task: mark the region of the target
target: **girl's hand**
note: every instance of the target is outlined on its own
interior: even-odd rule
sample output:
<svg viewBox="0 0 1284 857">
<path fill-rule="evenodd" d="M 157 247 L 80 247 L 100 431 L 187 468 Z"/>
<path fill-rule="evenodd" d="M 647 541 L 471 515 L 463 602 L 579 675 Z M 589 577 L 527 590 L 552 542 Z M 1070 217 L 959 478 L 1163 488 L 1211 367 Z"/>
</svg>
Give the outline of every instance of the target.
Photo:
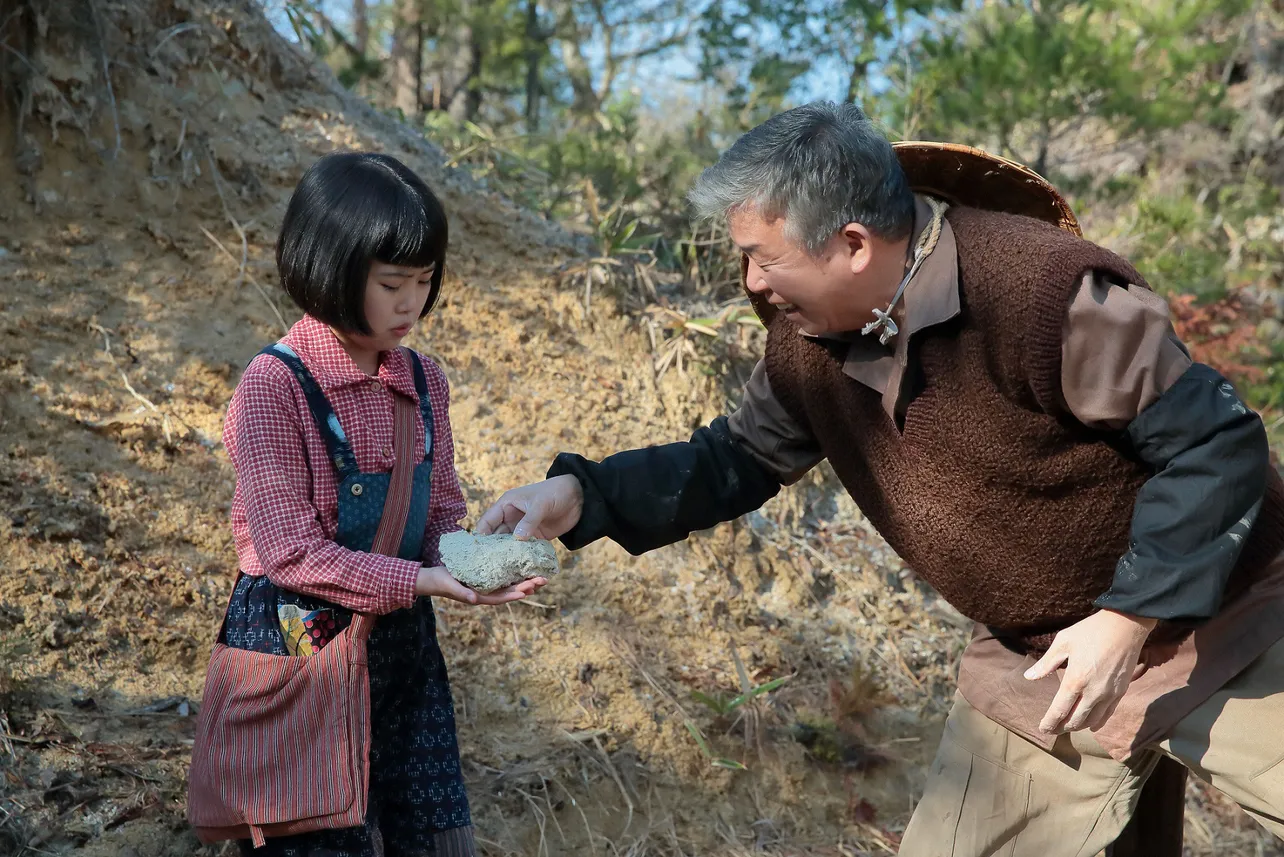
<svg viewBox="0 0 1284 857">
<path fill-rule="evenodd" d="M 496 605 L 521 600 L 532 594 L 547 583 L 547 579 L 541 577 L 535 578 L 486 594 L 480 594 L 457 581 L 445 567 L 420 568 L 416 584 L 416 594 L 421 596 L 449 598 L 469 605 Z"/>
</svg>

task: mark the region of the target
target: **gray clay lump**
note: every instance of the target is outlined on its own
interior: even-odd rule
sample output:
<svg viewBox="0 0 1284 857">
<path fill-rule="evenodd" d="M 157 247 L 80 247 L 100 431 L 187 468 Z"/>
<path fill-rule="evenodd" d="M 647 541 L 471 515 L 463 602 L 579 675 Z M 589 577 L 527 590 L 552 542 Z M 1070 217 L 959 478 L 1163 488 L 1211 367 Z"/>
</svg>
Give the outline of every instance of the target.
<svg viewBox="0 0 1284 857">
<path fill-rule="evenodd" d="M 534 577 L 550 577 L 560 571 L 555 549 L 549 541 L 543 540 L 518 541 L 511 534 L 476 535 L 463 530 L 443 535 L 439 541 L 442 563 L 455 579 L 478 592 L 485 594 Z"/>
</svg>

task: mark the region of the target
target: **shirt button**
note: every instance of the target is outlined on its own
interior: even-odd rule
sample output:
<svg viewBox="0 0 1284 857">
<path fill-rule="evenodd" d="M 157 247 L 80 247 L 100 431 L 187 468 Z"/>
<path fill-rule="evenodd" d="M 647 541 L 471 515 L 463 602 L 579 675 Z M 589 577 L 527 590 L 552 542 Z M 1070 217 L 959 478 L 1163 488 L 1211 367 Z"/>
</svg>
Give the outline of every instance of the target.
<svg viewBox="0 0 1284 857">
<path fill-rule="evenodd" d="M 382 385 L 378 380 L 374 380 L 371 385 L 372 390 L 379 393 L 382 389 Z"/>
<path fill-rule="evenodd" d="M 382 455 L 386 458 L 392 457 L 392 450 L 388 447 L 382 447 Z"/>
</svg>

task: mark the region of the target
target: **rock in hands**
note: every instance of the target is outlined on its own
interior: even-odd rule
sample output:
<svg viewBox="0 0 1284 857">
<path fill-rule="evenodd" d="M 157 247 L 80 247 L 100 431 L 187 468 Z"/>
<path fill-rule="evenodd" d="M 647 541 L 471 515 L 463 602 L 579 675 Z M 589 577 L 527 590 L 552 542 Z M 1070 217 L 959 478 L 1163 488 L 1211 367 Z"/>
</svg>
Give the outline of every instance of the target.
<svg viewBox="0 0 1284 857">
<path fill-rule="evenodd" d="M 543 540 L 518 541 L 511 534 L 476 535 L 463 530 L 443 535 L 440 541 L 441 563 L 456 580 L 484 595 L 533 577 L 551 577 L 560 571 L 555 549 L 549 541 Z"/>
</svg>

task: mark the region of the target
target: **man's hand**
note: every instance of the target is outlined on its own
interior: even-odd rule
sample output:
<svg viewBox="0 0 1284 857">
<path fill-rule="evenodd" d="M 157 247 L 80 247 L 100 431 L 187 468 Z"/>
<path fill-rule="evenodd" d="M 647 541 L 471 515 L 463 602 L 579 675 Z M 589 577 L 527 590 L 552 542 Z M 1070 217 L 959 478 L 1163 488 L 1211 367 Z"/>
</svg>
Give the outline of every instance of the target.
<svg viewBox="0 0 1284 857">
<path fill-rule="evenodd" d="M 548 480 L 508 491 L 481 517 L 475 529 L 477 534 L 511 533 L 519 540 L 535 538 L 550 540 L 567 533 L 579 522 L 583 506 L 583 490 L 577 478 L 570 475 L 561 475 Z"/>
<path fill-rule="evenodd" d="M 416 583 L 416 594 L 420 596 L 449 598 L 469 605 L 496 605 L 521 600 L 532 594 L 548 582 L 543 577 L 533 578 L 488 594 L 481 594 L 460 583 L 443 567 L 422 567 L 419 572 Z"/>
<path fill-rule="evenodd" d="M 1142 646 L 1157 620 L 1131 616 L 1103 609 L 1058 633 L 1047 653 L 1024 674 L 1027 679 L 1038 680 L 1051 674 L 1064 665 L 1065 669 L 1058 692 L 1040 724 L 1040 730 L 1049 734 L 1099 728 L 1107 721 L 1130 684 L 1146 668 L 1139 662 Z"/>
</svg>

